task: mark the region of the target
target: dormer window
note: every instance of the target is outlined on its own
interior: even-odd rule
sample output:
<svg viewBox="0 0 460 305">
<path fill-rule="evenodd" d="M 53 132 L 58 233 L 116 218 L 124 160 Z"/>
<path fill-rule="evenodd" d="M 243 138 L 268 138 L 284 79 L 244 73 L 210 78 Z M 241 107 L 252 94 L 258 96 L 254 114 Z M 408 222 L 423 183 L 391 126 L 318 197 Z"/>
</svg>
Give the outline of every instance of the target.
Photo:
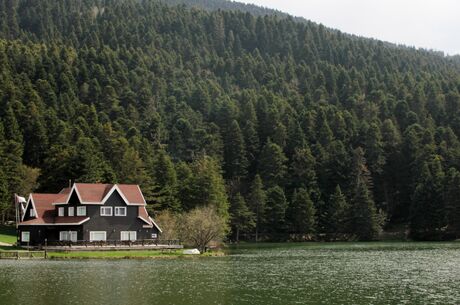
<svg viewBox="0 0 460 305">
<path fill-rule="evenodd" d="M 80 206 L 78 207 L 77 208 L 77 216 L 86 216 L 86 206 Z"/>
<path fill-rule="evenodd" d="M 115 216 L 126 216 L 127 212 L 126 214 L 126 207 L 115 207 Z"/>
<path fill-rule="evenodd" d="M 112 207 L 101 207 L 100 210 L 100 216 L 112 216 Z"/>
<path fill-rule="evenodd" d="M 68 216 L 74 216 L 74 207 L 69 207 L 68 210 Z"/>
<path fill-rule="evenodd" d="M 59 207 L 58 210 L 58 216 L 64 216 L 64 207 Z"/>
<path fill-rule="evenodd" d="M 35 211 L 33 208 L 31 208 L 29 214 L 30 217 L 35 217 L 36 216 Z"/>
</svg>

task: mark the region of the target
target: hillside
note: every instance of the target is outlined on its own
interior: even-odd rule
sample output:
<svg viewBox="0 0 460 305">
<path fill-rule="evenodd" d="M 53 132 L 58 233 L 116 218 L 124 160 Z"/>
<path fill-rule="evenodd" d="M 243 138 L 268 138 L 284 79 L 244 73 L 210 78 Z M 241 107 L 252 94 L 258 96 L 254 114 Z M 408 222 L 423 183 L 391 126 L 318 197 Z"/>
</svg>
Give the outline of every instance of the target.
<svg viewBox="0 0 460 305">
<path fill-rule="evenodd" d="M 256 15 L 238 11 L 240 4 L 233 4 L 237 10 L 203 10 L 165 4 L 158 1 L 97 1 L 8 0 L 0 3 L 0 168 L 0 208 L 4 218 L 11 217 L 11 193 L 24 194 L 33 189 L 56 192 L 69 181 L 139 183 L 153 209 L 181 211 L 203 204 L 216 204 L 225 216 L 230 213 L 233 228 L 249 234 L 257 221 L 259 230 L 268 234 L 289 233 L 352 233 L 363 239 L 374 239 L 382 226 L 409 224 L 413 237 L 429 239 L 456 235 L 460 230 L 460 141 L 460 61 L 428 51 L 399 47 L 379 41 L 354 37 L 310 22 L 300 22 L 280 14 L 264 15 L 265 9 L 245 8 Z"/>
</svg>

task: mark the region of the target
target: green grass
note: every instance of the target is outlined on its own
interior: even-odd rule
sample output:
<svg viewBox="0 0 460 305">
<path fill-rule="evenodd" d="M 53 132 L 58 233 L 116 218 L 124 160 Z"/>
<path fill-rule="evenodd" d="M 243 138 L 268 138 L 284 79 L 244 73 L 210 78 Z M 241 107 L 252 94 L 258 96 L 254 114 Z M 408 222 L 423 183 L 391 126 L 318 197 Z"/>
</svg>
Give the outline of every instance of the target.
<svg viewBox="0 0 460 305">
<path fill-rule="evenodd" d="M 12 244 L 16 243 L 17 239 L 16 234 L 16 230 L 14 227 L 4 226 L 0 226 L 0 242 L 2 242 Z"/>
<path fill-rule="evenodd" d="M 48 252 L 48 257 L 54 259 L 142 259 L 155 258 L 194 257 L 200 257 L 223 256 L 225 253 L 217 251 L 215 252 L 208 252 L 201 255 L 183 255 L 183 249 L 179 249 L 177 250 L 131 250 L 127 251 L 123 250 L 117 251 L 80 251 L 58 252 Z"/>
<path fill-rule="evenodd" d="M 80 251 L 58 252 L 49 252 L 48 255 L 51 258 L 63 258 L 82 259 L 89 258 L 110 259 L 133 258 L 148 258 L 173 257 L 182 256 L 182 250 L 172 250 L 168 251 L 154 250 L 132 250 L 126 251 L 120 250 L 122 251 Z"/>
</svg>

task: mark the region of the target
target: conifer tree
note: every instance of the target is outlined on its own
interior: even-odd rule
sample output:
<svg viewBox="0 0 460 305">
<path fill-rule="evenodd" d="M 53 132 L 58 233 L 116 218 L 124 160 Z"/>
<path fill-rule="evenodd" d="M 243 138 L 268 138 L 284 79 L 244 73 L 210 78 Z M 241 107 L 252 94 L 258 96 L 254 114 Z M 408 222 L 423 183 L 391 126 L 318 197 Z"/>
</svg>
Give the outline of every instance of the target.
<svg viewBox="0 0 460 305">
<path fill-rule="evenodd" d="M 282 188 L 278 186 L 275 186 L 267 189 L 266 214 L 266 221 L 265 226 L 267 231 L 275 234 L 284 232 L 286 228 L 286 212 L 288 205 L 284 192 Z"/>
<path fill-rule="evenodd" d="M 246 157 L 245 145 L 243 136 L 239 126 L 236 120 L 233 120 L 229 129 L 226 135 L 224 145 L 224 159 L 225 167 L 224 165 L 225 177 L 229 179 L 240 178 L 245 176 L 247 172 L 247 167 L 248 165 Z"/>
<path fill-rule="evenodd" d="M 230 210 L 231 226 L 234 228 L 236 236 L 236 242 L 239 242 L 240 234 L 241 232 L 245 232 L 250 230 L 255 227 L 255 216 L 251 210 L 248 207 L 243 197 L 239 192 L 231 200 Z"/>
<path fill-rule="evenodd" d="M 259 230 L 265 221 L 266 213 L 266 193 L 265 193 L 262 181 L 259 175 L 256 175 L 252 183 L 250 188 L 250 192 L 248 196 L 248 203 L 249 207 L 255 216 L 255 237 L 256 243 L 258 240 Z"/>
<path fill-rule="evenodd" d="M 353 151 L 354 156 L 352 177 L 353 197 L 351 208 L 350 229 L 351 233 L 355 234 L 360 240 L 371 240 L 376 238 L 380 232 L 383 220 L 376 208 L 371 191 L 372 185 L 372 178 L 366 164 L 366 160 L 364 157 L 364 151 L 359 147 Z"/>
<path fill-rule="evenodd" d="M 326 220 L 327 218 L 326 233 L 348 233 L 348 229 L 350 212 L 350 207 L 346 200 L 345 195 L 343 194 L 339 185 L 337 185 L 334 193 L 330 197 L 328 204 L 327 213 Z"/>
<path fill-rule="evenodd" d="M 460 173 L 456 169 L 452 168 L 448 171 L 446 179 L 446 185 L 445 198 L 447 221 L 448 226 L 447 231 L 454 235 L 459 236 L 460 234 Z"/>
<path fill-rule="evenodd" d="M 164 150 L 160 149 L 155 154 L 152 171 L 153 175 L 153 182 L 154 186 L 153 191 L 153 197 L 154 207 L 159 210 L 169 210 L 172 212 L 177 212 L 181 211 L 180 203 L 177 198 L 177 177 L 173 162 Z"/>
<path fill-rule="evenodd" d="M 286 169 L 287 169 L 286 164 L 287 159 L 284 154 L 281 148 L 276 144 L 268 140 L 268 141 L 263 148 L 260 157 L 258 169 L 259 172 L 264 184 L 268 187 L 271 187 L 277 185 L 283 185 L 285 181 Z"/>
<path fill-rule="evenodd" d="M 315 223 L 316 225 L 315 215 L 316 211 L 313 202 L 310 198 L 309 192 L 305 189 L 301 188 L 295 190 L 290 204 L 287 212 L 289 220 L 289 227 L 291 232 L 298 234 L 307 234 L 315 232 Z"/>
</svg>

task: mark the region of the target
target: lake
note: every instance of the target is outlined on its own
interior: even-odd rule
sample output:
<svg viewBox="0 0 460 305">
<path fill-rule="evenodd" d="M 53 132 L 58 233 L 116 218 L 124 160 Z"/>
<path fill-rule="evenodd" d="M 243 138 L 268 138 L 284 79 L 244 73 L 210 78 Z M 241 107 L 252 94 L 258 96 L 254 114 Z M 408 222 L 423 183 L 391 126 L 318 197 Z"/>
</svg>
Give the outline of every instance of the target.
<svg viewBox="0 0 460 305">
<path fill-rule="evenodd" d="M 382 304 L 460 304 L 460 243 L 349 243 L 251 244 L 232 248 L 227 257 L 154 259 L 146 260 L 45 260 L 26 261 L 0 260 L 0 304 L 28 304 L 32 305 L 55 304 L 169 304 L 185 305 L 230 304 Z"/>
</svg>

